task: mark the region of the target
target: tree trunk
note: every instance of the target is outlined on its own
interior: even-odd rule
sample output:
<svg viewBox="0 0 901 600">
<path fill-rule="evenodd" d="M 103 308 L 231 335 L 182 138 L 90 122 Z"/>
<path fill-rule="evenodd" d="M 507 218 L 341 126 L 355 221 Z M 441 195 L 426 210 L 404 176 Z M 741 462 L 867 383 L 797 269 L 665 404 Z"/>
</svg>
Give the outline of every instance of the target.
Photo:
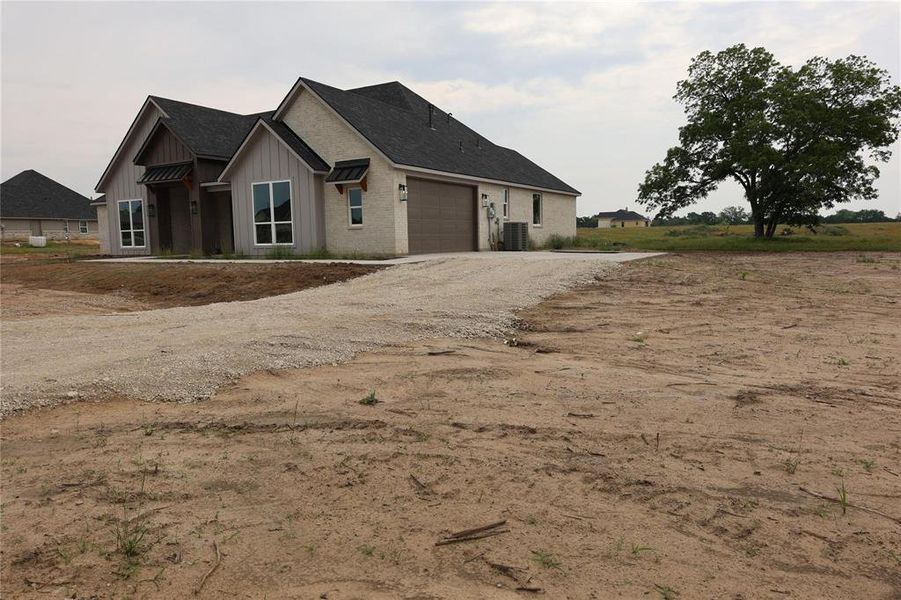
<svg viewBox="0 0 901 600">
<path fill-rule="evenodd" d="M 752 214 L 752 219 L 754 226 L 754 235 L 755 239 L 759 239 L 764 237 L 765 233 L 765 221 L 763 216 L 755 211 Z"/>
<path fill-rule="evenodd" d="M 778 226 L 778 217 L 779 216 L 775 215 L 767 222 L 765 235 L 766 239 L 772 239 L 775 232 Z"/>
</svg>

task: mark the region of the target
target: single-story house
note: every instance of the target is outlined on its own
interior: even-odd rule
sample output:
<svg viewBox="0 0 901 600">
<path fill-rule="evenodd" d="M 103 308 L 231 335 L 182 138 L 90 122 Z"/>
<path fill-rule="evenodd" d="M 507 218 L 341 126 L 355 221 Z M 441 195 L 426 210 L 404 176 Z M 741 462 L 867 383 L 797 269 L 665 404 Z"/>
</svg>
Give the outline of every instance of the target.
<svg viewBox="0 0 901 600">
<path fill-rule="evenodd" d="M 504 221 L 528 222 L 531 240 L 539 246 L 551 235 L 575 236 L 576 200 L 580 192 L 515 151 L 495 144 L 398 82 L 343 90 L 300 77 L 274 111 L 241 115 L 155 96 L 148 96 L 95 188 L 105 198 L 98 210 L 113 255 L 156 254 L 162 251 L 266 255 L 276 249 L 302 253 L 324 248 L 332 252 L 390 255 L 491 249 L 501 237 Z"/>
<path fill-rule="evenodd" d="M 97 216 L 90 199 L 34 170 L 26 170 L 0 184 L 0 234 L 3 240 L 23 240 L 31 236 L 44 236 L 53 240 L 78 239 L 98 239 Z"/>
<path fill-rule="evenodd" d="M 597 228 L 624 227 L 648 227 L 650 222 L 649 219 L 642 215 L 630 210 L 624 209 L 611 212 L 601 212 L 597 214 Z"/>
</svg>

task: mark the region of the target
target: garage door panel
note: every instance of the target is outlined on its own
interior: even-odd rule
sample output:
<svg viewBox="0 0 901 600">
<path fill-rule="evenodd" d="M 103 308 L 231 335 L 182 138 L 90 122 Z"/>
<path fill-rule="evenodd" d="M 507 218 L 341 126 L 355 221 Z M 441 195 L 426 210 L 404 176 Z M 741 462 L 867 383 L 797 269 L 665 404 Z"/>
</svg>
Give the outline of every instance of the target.
<svg viewBox="0 0 901 600">
<path fill-rule="evenodd" d="M 476 203 L 473 187 L 431 181 L 410 179 L 408 183 L 408 232 L 410 253 L 429 253 L 471 251 L 476 249 Z"/>
</svg>

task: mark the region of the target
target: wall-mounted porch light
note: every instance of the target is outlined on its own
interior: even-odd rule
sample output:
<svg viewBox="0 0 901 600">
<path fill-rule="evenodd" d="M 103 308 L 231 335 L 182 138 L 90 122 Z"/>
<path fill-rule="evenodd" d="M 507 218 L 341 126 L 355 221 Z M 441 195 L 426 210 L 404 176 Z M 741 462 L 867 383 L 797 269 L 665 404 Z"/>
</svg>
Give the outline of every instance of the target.
<svg viewBox="0 0 901 600">
<path fill-rule="evenodd" d="M 196 200 L 191 200 L 190 202 L 190 206 L 191 214 L 198 214 L 198 204 Z"/>
<path fill-rule="evenodd" d="M 408 193 L 406 184 L 401 183 L 398 187 L 399 191 L 399 195 L 400 201 L 404 202 L 408 200 Z"/>
<path fill-rule="evenodd" d="M 481 194 L 482 206 L 487 208 L 488 204 L 489 196 L 486 192 Z"/>
</svg>

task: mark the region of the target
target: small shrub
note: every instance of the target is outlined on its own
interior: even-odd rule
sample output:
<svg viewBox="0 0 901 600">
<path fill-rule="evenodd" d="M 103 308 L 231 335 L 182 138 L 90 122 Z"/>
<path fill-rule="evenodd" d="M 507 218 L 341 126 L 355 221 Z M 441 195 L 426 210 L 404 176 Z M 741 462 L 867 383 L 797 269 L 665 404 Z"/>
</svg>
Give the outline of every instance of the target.
<svg viewBox="0 0 901 600">
<path fill-rule="evenodd" d="M 534 561 L 544 568 L 549 569 L 553 568 L 558 570 L 562 564 L 550 554 L 541 550 L 533 550 L 531 553 Z"/>
<path fill-rule="evenodd" d="M 848 499 L 848 495 L 845 486 L 843 478 L 840 486 L 837 490 L 838 494 L 838 501 L 842 509 L 842 514 L 845 515 L 849 504 Z"/>
<path fill-rule="evenodd" d="M 379 402 L 377 398 L 374 389 L 365 397 L 359 400 L 359 404 L 367 406 L 371 406 L 376 404 Z"/>
<path fill-rule="evenodd" d="M 370 545 L 363 544 L 358 547 L 359 552 L 366 556 L 371 556 L 374 554 L 375 548 Z"/>
<path fill-rule="evenodd" d="M 575 247 L 574 238 L 567 238 L 558 234 L 552 234 L 548 239 L 546 246 L 553 249 L 557 250 L 562 249 L 566 247 Z"/>
</svg>

